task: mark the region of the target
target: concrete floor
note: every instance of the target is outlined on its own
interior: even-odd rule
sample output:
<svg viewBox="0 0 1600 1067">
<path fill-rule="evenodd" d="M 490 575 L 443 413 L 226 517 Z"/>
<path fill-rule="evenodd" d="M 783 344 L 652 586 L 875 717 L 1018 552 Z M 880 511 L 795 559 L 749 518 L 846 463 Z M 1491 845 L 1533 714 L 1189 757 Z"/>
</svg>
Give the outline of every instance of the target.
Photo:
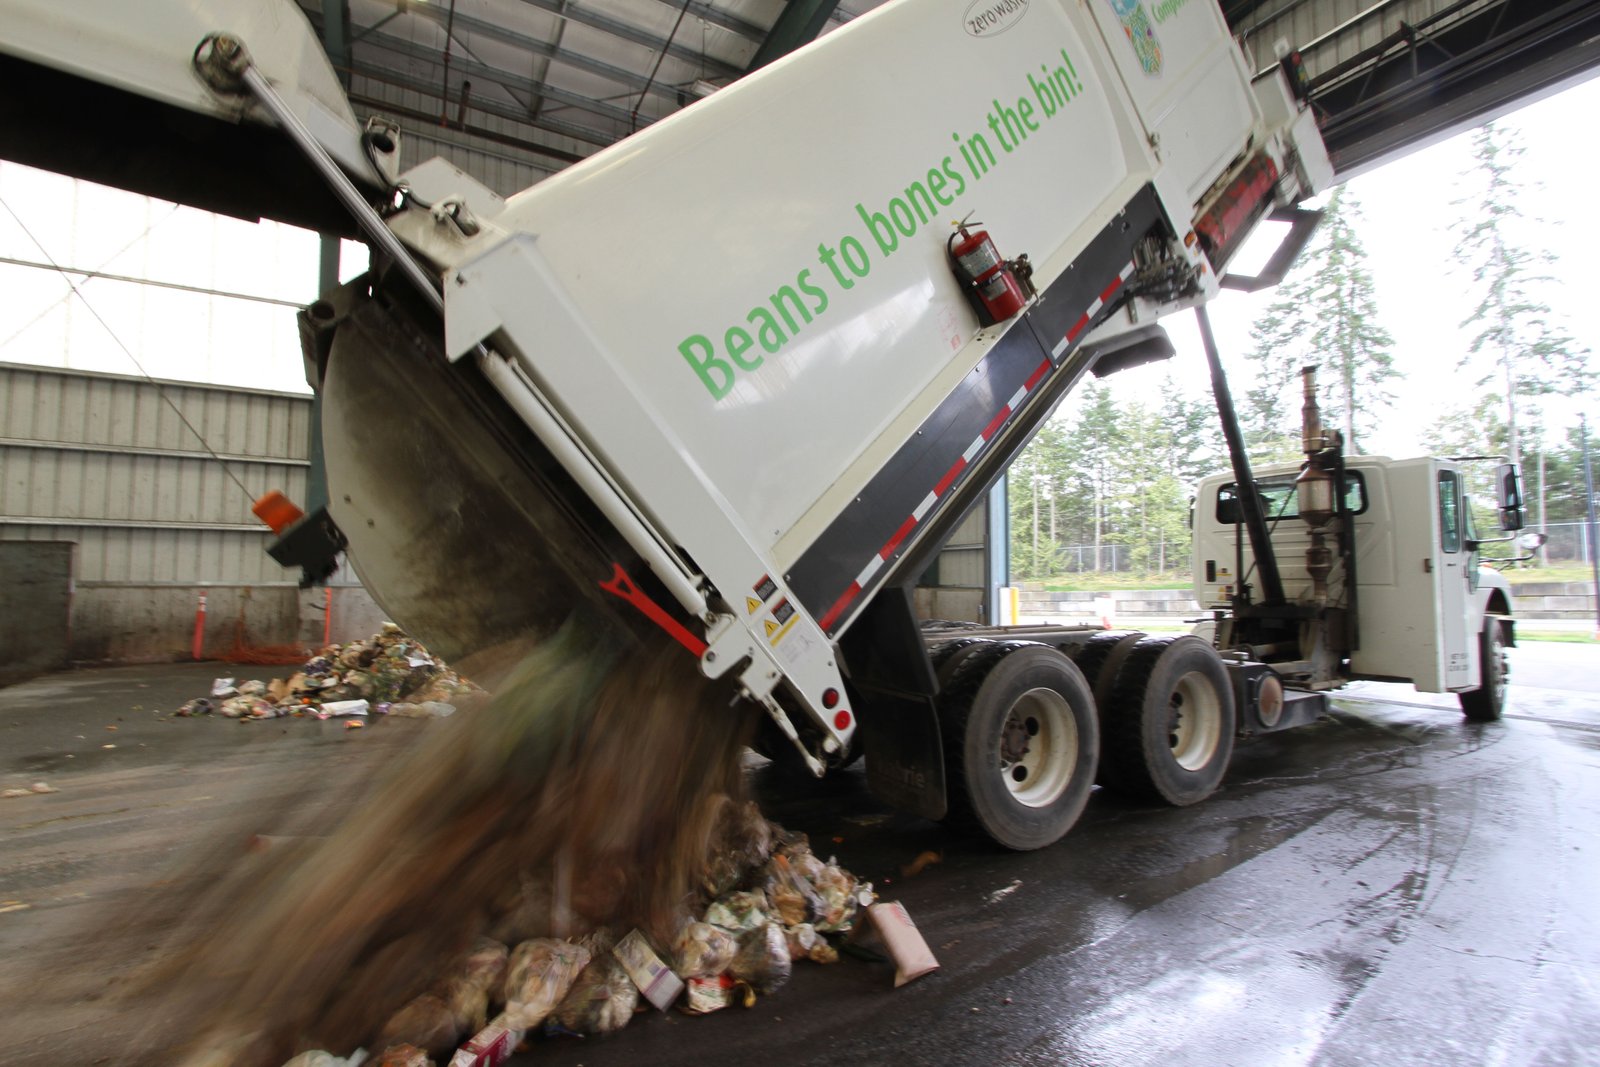
<svg viewBox="0 0 1600 1067">
<path fill-rule="evenodd" d="M 1010 854 L 879 807 L 852 773 L 795 795 L 762 770 L 752 772 L 769 816 L 799 830 L 909 910 L 944 967 L 897 991 L 886 966 L 848 958 L 833 968 L 799 964 L 789 986 L 748 1011 L 733 1009 L 708 1017 L 644 1016 L 612 1038 L 543 1040 L 516 1062 L 573 1065 L 838 1064 L 1600 1064 L 1600 693 L 1600 648 L 1530 644 L 1513 651 L 1512 712 L 1503 724 L 1465 724 L 1450 700 L 1378 684 L 1354 688 L 1326 721 L 1241 746 L 1221 793 L 1189 810 L 1130 805 L 1100 794 L 1067 839 L 1039 853 Z M 169 711 L 229 668 L 207 664 L 101 670 L 58 675 L 0 691 L 0 788 L 45 779 L 60 792 L 0 802 L 0 1003 L 11 1002 L 3 983 L 58 948 L 69 931 L 167 873 L 189 840 L 292 799 L 306 769 L 328 776 L 377 747 L 410 743 L 424 724 L 395 721 L 348 733 L 336 722 L 171 720 Z M 79 1012 L 41 1020 L 0 1013 L 0 1064 L 94 1063 L 97 1009 L 90 1002 Z M 900 870 L 927 849 L 942 859 L 911 878 Z"/>
</svg>

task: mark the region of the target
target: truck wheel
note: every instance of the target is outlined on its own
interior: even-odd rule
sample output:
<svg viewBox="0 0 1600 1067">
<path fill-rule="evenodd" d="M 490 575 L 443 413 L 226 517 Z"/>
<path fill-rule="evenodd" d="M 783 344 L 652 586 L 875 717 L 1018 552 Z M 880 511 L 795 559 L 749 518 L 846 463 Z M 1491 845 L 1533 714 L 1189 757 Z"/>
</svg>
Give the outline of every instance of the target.
<svg viewBox="0 0 1600 1067">
<path fill-rule="evenodd" d="M 1140 632 L 1098 634 L 1077 648 L 1077 653 L 1073 658 L 1092 690 L 1104 745 L 1107 732 L 1106 713 L 1111 704 L 1113 686 L 1127 657 L 1146 635 Z M 1102 759 L 1096 773 L 1096 783 L 1115 788 L 1115 773 L 1106 760 Z"/>
<path fill-rule="evenodd" d="M 1473 722 L 1489 722 L 1501 720 L 1504 711 L 1507 681 L 1509 673 L 1502 628 L 1499 620 L 1491 618 L 1486 620 L 1479 638 L 1481 681 L 1478 689 L 1458 694 L 1464 717 Z"/>
<path fill-rule="evenodd" d="M 946 687 L 969 657 L 992 643 L 991 639 L 970 637 L 947 642 L 936 647 L 931 651 L 930 656 L 938 681 L 940 692 Z"/>
<path fill-rule="evenodd" d="M 1082 675 L 1064 654 L 1046 645 L 1008 642 L 995 644 L 969 656 L 941 698 L 939 708 L 945 756 L 951 821 L 972 824 L 1002 846 L 1018 850 L 1036 849 L 1052 843 L 1066 833 L 1080 816 L 1091 792 L 1099 748 L 1099 735 L 1091 693 Z"/>
<path fill-rule="evenodd" d="M 1232 689 L 1220 657 L 1212 647 L 1190 634 L 1177 637 L 1145 638 L 1130 652 L 1116 680 L 1108 707 L 1104 710 L 1104 761 L 1108 780 L 1120 791 L 1181 806 L 1196 803 L 1211 794 L 1221 782 L 1231 756 L 1237 718 Z"/>
</svg>

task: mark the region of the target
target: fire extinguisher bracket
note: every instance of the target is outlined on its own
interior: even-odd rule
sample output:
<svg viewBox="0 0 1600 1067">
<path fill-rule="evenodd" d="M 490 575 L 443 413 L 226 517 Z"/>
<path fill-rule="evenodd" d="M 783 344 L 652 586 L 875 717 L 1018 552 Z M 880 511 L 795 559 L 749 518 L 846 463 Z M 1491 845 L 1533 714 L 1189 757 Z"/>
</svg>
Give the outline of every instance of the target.
<svg viewBox="0 0 1600 1067">
<path fill-rule="evenodd" d="M 1024 286 L 1031 290 L 1031 268 L 1025 256 L 1011 262 L 1000 255 L 987 231 L 970 229 L 968 221 L 962 220 L 947 242 L 947 254 L 956 277 L 983 326 L 990 326 L 1014 317 L 1028 304 L 1030 297 Z M 1023 277 L 1019 280 L 1019 269 Z"/>
</svg>

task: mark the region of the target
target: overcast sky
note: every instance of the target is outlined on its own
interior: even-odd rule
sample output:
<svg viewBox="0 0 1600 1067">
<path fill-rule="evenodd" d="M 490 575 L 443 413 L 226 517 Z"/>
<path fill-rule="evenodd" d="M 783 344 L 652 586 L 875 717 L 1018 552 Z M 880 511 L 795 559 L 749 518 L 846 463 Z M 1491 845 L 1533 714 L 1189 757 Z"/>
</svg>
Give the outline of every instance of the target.
<svg viewBox="0 0 1600 1067">
<path fill-rule="evenodd" d="M 1454 203 L 1464 195 L 1460 177 L 1473 169 L 1470 130 L 1348 181 L 1366 219 L 1358 233 L 1369 255 L 1381 320 L 1395 340 L 1396 366 L 1408 377 L 1393 388 L 1398 400 L 1368 450 L 1398 456 L 1421 454 L 1419 432 L 1445 409 L 1462 405 L 1475 394 L 1475 377 L 1457 370 L 1473 334 L 1458 327 L 1476 306 L 1469 292 L 1470 270 L 1453 262 L 1460 218 L 1469 208 Z M 1546 248 L 1555 258 L 1551 283 L 1538 292 L 1571 334 L 1600 357 L 1600 227 L 1593 190 L 1600 167 L 1600 122 L 1600 78 L 1525 107 L 1501 119 L 1498 124 L 1518 131 L 1525 153 L 1516 166 L 1517 180 L 1530 186 L 1523 213 L 1544 220 L 1527 226 L 1524 236 L 1527 248 Z M 1274 294 L 1251 294 L 1226 293 L 1209 307 L 1213 326 L 1236 396 L 1248 385 L 1249 329 Z M 1210 391 L 1193 315 L 1182 315 L 1167 324 L 1179 351 L 1173 366 L 1187 386 Z M 1552 401 L 1552 419 L 1576 420 L 1576 405 Z M 1132 372 L 1121 377 L 1137 388 L 1149 389 L 1149 379 L 1139 386 Z M 1600 404 L 1590 417 L 1600 423 Z"/>
</svg>

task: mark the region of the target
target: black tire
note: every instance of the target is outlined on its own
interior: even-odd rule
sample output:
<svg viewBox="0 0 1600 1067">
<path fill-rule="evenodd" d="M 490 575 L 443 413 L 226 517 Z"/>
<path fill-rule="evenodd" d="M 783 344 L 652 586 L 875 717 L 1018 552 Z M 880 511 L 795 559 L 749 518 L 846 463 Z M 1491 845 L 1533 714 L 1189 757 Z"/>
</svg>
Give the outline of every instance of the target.
<svg viewBox="0 0 1600 1067">
<path fill-rule="evenodd" d="M 1501 623 L 1498 619 L 1488 618 L 1479 637 L 1481 682 L 1478 689 L 1457 694 L 1465 718 L 1474 722 L 1497 722 L 1503 717 L 1509 671 Z"/>
<path fill-rule="evenodd" d="M 941 691 L 948 685 L 967 658 L 981 650 L 985 646 L 993 644 L 992 639 L 968 637 L 944 643 L 933 649 L 930 654 Z"/>
<path fill-rule="evenodd" d="M 1073 657 L 1091 688 L 1101 729 L 1102 743 L 1104 745 L 1108 727 L 1106 716 L 1113 699 L 1114 684 L 1127 657 L 1146 635 L 1140 632 L 1098 634 L 1079 647 L 1079 654 Z M 1102 758 L 1096 774 L 1096 783 L 1114 788 L 1116 784 L 1114 769 Z"/>
<path fill-rule="evenodd" d="M 1182 807 L 1197 802 L 1214 792 L 1224 776 L 1231 755 L 1236 727 L 1236 711 L 1231 684 L 1219 655 L 1210 645 L 1192 635 L 1144 638 L 1129 653 L 1116 680 L 1104 718 L 1103 759 L 1108 783 L 1121 792 Z"/>
<path fill-rule="evenodd" d="M 941 698 L 939 707 L 951 821 L 973 826 L 1004 847 L 1017 850 L 1039 849 L 1056 841 L 1076 823 L 1091 793 L 1099 749 L 1099 734 L 1091 692 L 1081 673 L 1064 654 L 1044 644 L 997 642 L 967 657 Z"/>
</svg>

